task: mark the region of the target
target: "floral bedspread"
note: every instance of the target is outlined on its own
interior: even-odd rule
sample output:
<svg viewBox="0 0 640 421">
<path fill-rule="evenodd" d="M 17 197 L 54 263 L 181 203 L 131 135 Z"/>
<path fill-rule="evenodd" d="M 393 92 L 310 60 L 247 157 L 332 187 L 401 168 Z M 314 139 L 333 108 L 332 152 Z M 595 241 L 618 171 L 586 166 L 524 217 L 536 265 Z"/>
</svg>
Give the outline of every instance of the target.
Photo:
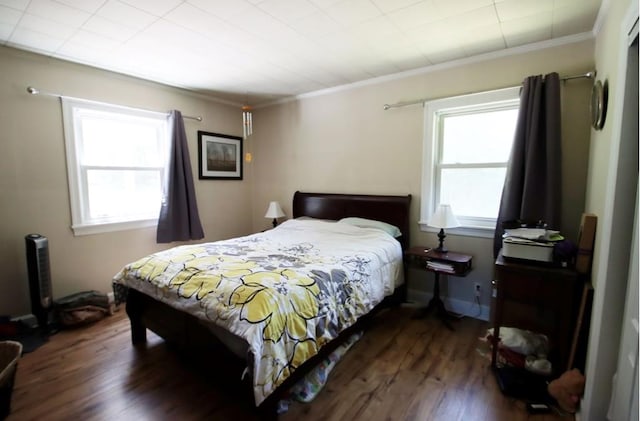
<svg viewBox="0 0 640 421">
<path fill-rule="evenodd" d="M 290 220 L 267 232 L 218 242 L 181 246 L 147 256 L 125 266 L 114 278 L 115 282 L 133 288 L 206 321 L 212 322 L 246 340 L 253 355 L 253 380 L 255 401 L 257 406 L 302 363 L 317 353 L 320 348 L 393 292 L 395 284 L 402 276 L 402 251 L 399 243 L 387 233 L 373 228 L 360 228 L 341 223 L 312 220 Z"/>
</svg>

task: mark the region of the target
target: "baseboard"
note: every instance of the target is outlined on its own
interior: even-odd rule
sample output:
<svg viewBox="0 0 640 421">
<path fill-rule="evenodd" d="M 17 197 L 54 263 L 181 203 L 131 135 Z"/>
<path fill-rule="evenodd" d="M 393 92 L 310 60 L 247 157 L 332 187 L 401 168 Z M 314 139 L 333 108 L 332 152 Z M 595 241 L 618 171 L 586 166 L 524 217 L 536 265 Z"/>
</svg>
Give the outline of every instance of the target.
<svg viewBox="0 0 640 421">
<path fill-rule="evenodd" d="M 480 320 L 489 321 L 490 313 L 490 307 L 485 305 L 479 305 L 477 303 L 456 299 L 455 298 L 441 297 L 447 309 L 452 312 Z M 432 293 L 411 289 L 407 289 L 407 297 L 408 301 L 426 305 L 432 297 Z"/>
</svg>

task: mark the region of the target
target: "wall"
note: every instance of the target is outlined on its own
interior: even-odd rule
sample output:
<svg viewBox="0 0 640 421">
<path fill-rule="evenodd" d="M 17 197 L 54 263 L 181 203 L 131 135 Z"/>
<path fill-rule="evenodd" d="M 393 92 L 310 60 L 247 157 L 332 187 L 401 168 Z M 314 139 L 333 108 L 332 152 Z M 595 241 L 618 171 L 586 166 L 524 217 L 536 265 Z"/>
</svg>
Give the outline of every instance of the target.
<svg viewBox="0 0 640 421">
<path fill-rule="evenodd" d="M 24 236 L 29 233 L 40 233 L 49 239 L 54 298 L 89 289 L 108 292 L 112 276 L 125 264 L 134 259 L 169 246 L 155 244 L 155 228 L 74 237 L 70 227 L 71 222 L 61 110 L 58 99 L 45 96 L 28 95 L 25 88 L 31 84 L 39 89 L 71 96 L 160 111 L 179 109 L 186 115 L 201 115 L 204 121 L 185 120 L 200 214 L 207 241 L 248 234 L 251 226 L 250 167 L 245 168 L 244 181 L 197 180 L 197 131 L 201 130 L 241 136 L 242 122 L 238 108 L 213 102 L 186 91 L 0 46 L 0 265 L 3 269 L 0 279 L 0 314 L 20 315 L 30 312 L 29 292 L 26 271 Z"/>
<path fill-rule="evenodd" d="M 525 76 L 556 71 L 563 75 L 579 74 L 593 68 L 593 42 L 588 40 L 569 45 L 476 62 L 328 93 L 308 96 L 257 110 L 254 116 L 255 133 L 245 146 L 254 154 L 254 162 L 245 165 L 244 181 L 195 181 L 206 240 L 217 240 L 267 228 L 270 223 L 263 216 L 269 200 L 279 200 L 289 216 L 294 190 L 399 194 L 412 194 L 413 244 L 437 244 L 436 235 L 420 232 L 417 224 L 420 198 L 423 109 L 419 106 L 383 111 L 382 104 L 427 97 L 434 98 L 518 85 Z M 196 173 L 197 129 L 239 135 L 242 121 L 236 107 L 222 105 L 182 90 L 4 47 L 0 49 L 0 189 L 1 196 L 0 215 L 0 263 L 5 269 L 0 285 L 0 314 L 25 314 L 29 308 L 23 236 L 34 231 L 49 237 L 54 298 L 87 289 L 109 290 L 111 277 L 122 265 L 138 257 L 168 246 L 155 244 L 154 228 L 88 236 L 74 237 L 70 229 L 70 217 L 60 105 L 55 98 L 27 95 L 26 85 L 66 95 L 155 110 L 180 109 L 185 115 L 203 115 L 204 122 L 185 120 L 193 168 Z M 580 214 L 583 210 L 588 129 L 588 101 L 591 84 L 572 80 L 563 87 L 564 210 L 562 231 L 570 238 L 575 238 Z M 471 302 L 473 281 L 483 285 L 483 305 L 488 305 L 493 260 L 488 239 L 449 235 L 446 241 L 450 249 L 473 254 L 475 271 L 463 281 L 443 286 L 444 294 Z M 427 285 L 422 278 L 413 285 L 422 290 Z"/>
<path fill-rule="evenodd" d="M 264 226 L 264 211 L 269 200 L 279 200 L 287 214 L 291 216 L 291 197 L 295 190 L 355 193 L 413 194 L 411 213 L 412 221 L 411 244 L 437 245 L 436 235 L 421 232 L 417 224 L 421 197 L 421 165 L 423 134 L 423 108 L 418 105 L 384 111 L 383 104 L 425 98 L 436 98 L 519 85 L 526 76 L 557 71 L 561 76 L 580 74 L 593 69 L 593 40 L 586 40 L 563 46 L 498 58 L 493 58 L 444 69 L 318 95 L 301 97 L 296 100 L 259 109 L 254 119 L 255 127 L 252 143 L 255 175 L 253 189 L 256 204 L 253 215 L 254 226 Z M 584 203 L 586 172 L 589 147 L 589 99 L 591 84 L 587 79 L 565 82 L 562 92 L 563 122 L 563 224 L 561 228 L 567 237 L 575 240 Z M 448 249 L 473 254 L 475 270 L 466 278 L 449 284 L 449 292 L 445 294 L 465 302 L 473 302 L 473 282 L 481 282 L 483 291 L 482 304 L 488 306 L 493 259 L 490 239 L 448 235 L 447 240 Z M 424 277 L 412 284 L 410 288 L 425 289 Z"/>
<path fill-rule="evenodd" d="M 609 86 L 608 109 L 604 127 L 601 131 L 592 131 L 587 187 L 586 210 L 597 215 L 598 219 L 591 281 L 594 287 L 593 307 L 585 373 L 586 379 L 585 392 L 581 405 L 581 420 L 604 420 L 609 406 L 618 356 L 629 267 L 629 254 L 631 239 L 631 229 L 636 211 L 635 205 L 638 170 L 637 136 L 621 139 L 623 104 L 625 89 L 626 57 L 628 52 L 627 33 L 634 19 L 638 18 L 638 3 L 630 0 L 604 2 L 599 18 L 601 25 L 596 27 L 597 33 L 595 51 L 595 59 L 599 80 L 607 80 Z M 637 336 L 631 340 L 637 345 Z M 639 282 L 636 276 L 631 282 Z"/>
</svg>

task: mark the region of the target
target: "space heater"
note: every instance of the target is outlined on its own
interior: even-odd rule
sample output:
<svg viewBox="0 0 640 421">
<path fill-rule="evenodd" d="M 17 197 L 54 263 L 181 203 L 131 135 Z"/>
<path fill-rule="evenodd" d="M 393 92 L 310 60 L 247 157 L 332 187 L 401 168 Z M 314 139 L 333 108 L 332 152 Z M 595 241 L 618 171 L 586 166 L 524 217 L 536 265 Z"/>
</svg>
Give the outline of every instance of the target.
<svg viewBox="0 0 640 421">
<path fill-rule="evenodd" d="M 48 239 L 42 235 L 36 234 L 28 234 L 25 238 L 28 275 L 32 313 L 36 318 L 40 329 L 46 332 L 49 328 L 50 315 L 52 310 L 53 305 L 50 272 Z"/>
</svg>

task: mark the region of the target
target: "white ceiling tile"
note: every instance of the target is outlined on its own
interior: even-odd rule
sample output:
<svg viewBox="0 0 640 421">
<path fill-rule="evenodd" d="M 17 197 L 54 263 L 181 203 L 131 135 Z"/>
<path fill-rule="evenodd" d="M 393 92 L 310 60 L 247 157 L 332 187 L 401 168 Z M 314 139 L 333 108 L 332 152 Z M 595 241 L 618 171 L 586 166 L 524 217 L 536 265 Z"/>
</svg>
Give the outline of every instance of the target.
<svg viewBox="0 0 640 421">
<path fill-rule="evenodd" d="M 399 32 L 399 30 L 395 24 L 389 20 L 389 18 L 382 15 L 351 27 L 348 31 L 361 38 L 365 39 L 376 38 L 395 32 Z"/>
<path fill-rule="evenodd" d="M 552 11 L 554 0 L 506 0 L 501 2 L 496 2 L 495 6 L 499 17 L 500 21 L 505 21 L 539 14 L 545 12 Z"/>
<path fill-rule="evenodd" d="M 8 24 L 0 22 L 0 41 L 7 41 L 15 28 L 15 25 L 11 24 Z"/>
<path fill-rule="evenodd" d="M 443 17 L 440 13 L 438 8 L 434 5 L 433 0 L 426 0 L 393 12 L 388 15 L 391 20 L 402 30 L 407 30 L 442 19 Z"/>
<path fill-rule="evenodd" d="M 121 25 L 117 23 L 99 16 L 92 16 L 82 27 L 84 30 L 116 40 L 123 41 L 127 40 L 136 34 L 137 30 L 134 29 L 128 26 Z"/>
<path fill-rule="evenodd" d="M 83 30 L 79 30 L 73 34 L 67 41 L 78 45 L 88 47 L 88 48 L 92 47 L 96 49 L 105 50 L 110 50 L 121 44 L 112 38 L 107 37 Z"/>
<path fill-rule="evenodd" d="M 60 3 L 91 13 L 93 13 L 99 9 L 105 2 L 105 0 L 54 0 L 59 3 Z"/>
<path fill-rule="evenodd" d="M 423 68 L 433 64 L 429 60 L 426 56 L 421 53 L 414 55 L 403 55 L 399 58 L 394 61 L 395 65 L 402 71 L 406 71 L 411 70 Z"/>
<path fill-rule="evenodd" d="M 167 13 L 175 8 L 183 2 L 182 0 L 120 0 L 120 1 L 138 9 L 142 10 L 155 16 L 162 17 Z"/>
<path fill-rule="evenodd" d="M 158 20 L 143 31 L 136 35 L 136 38 L 144 38 L 155 41 L 161 48 L 169 51 L 181 53 L 188 51 L 200 51 L 204 52 L 214 50 L 215 48 L 215 42 L 199 34 L 172 23 L 165 20 Z"/>
<path fill-rule="evenodd" d="M 423 0 L 371 0 L 383 13 L 387 13 L 413 5 Z"/>
<path fill-rule="evenodd" d="M 406 51 L 405 48 L 413 48 L 414 41 L 408 37 L 405 33 L 398 31 L 382 34 L 374 34 L 363 40 L 368 44 L 370 48 L 376 51 L 386 51 L 397 50 L 398 52 L 402 51 Z"/>
<path fill-rule="evenodd" d="M 18 23 L 23 13 L 15 9 L 9 8 L 4 6 L 0 6 L 0 23 L 7 25 L 14 25 Z"/>
<path fill-rule="evenodd" d="M 499 23 L 495 23 L 495 24 L 467 29 L 460 32 L 458 39 L 464 45 L 465 51 L 469 46 L 473 46 L 476 42 L 486 44 L 487 41 L 492 41 L 499 40 L 503 44 L 500 48 L 505 48 L 503 41 L 503 26 Z"/>
<path fill-rule="evenodd" d="M 108 0 L 106 4 L 96 12 L 97 15 L 131 28 L 140 30 L 148 26 L 158 18 L 148 13 L 115 0 Z"/>
<path fill-rule="evenodd" d="M 511 48 L 533 43 L 545 41 L 551 38 L 547 35 L 547 31 L 539 30 L 533 31 L 520 33 L 509 35 L 505 35 L 505 40 L 508 48 Z"/>
<path fill-rule="evenodd" d="M 227 0 L 188 0 L 187 3 L 197 7 L 213 15 L 226 20 L 235 15 L 236 16 L 248 10 L 255 8 L 256 7 L 244 0 L 235 0 L 231 1 Z"/>
<path fill-rule="evenodd" d="M 383 60 L 378 56 L 376 56 L 369 54 L 363 54 L 355 57 L 356 62 L 358 67 L 362 68 L 365 71 L 373 76 L 381 76 L 398 72 L 399 68 L 389 61 Z"/>
<path fill-rule="evenodd" d="M 409 37 L 417 42 L 440 40 L 444 43 L 448 44 L 452 42 L 456 43 L 462 49 L 467 42 L 473 42 L 473 39 L 467 38 L 462 42 L 460 38 L 465 32 L 469 32 L 478 28 L 496 26 L 498 22 L 493 6 L 489 6 L 467 12 L 455 17 L 450 17 L 431 22 L 420 26 L 410 28 L 404 31 Z"/>
<path fill-rule="evenodd" d="M 328 33 L 336 32 L 342 29 L 341 25 L 331 18 L 323 11 L 317 11 L 289 25 L 302 35 L 313 39 Z"/>
<path fill-rule="evenodd" d="M 551 38 L 552 30 L 552 19 L 553 13 L 549 11 L 538 14 L 511 20 L 501 23 L 502 31 L 505 40 L 509 48 L 531 43 L 547 40 Z"/>
<path fill-rule="evenodd" d="M 255 39 L 255 37 L 238 27 L 230 24 L 220 18 L 213 16 L 190 4 L 184 3 L 166 15 L 164 19 L 203 35 L 211 39 L 227 45 L 247 45 L 252 43 Z"/>
<path fill-rule="evenodd" d="M 449 48 L 447 49 L 435 51 L 427 55 L 427 57 L 432 64 L 438 64 L 463 58 L 468 57 L 462 48 Z"/>
<path fill-rule="evenodd" d="M 581 8 L 576 11 L 575 6 L 562 7 L 555 9 L 553 13 L 552 26 L 553 24 L 552 35 L 555 37 L 560 37 L 576 33 L 587 32 L 592 30 L 594 22 L 598 12 L 598 8 L 587 9 L 589 8 Z"/>
<path fill-rule="evenodd" d="M 489 6 L 462 13 L 456 16 L 446 18 L 441 21 L 446 27 L 456 27 L 462 30 L 471 30 L 475 28 L 485 27 L 499 23 L 499 21 L 493 6 Z"/>
<path fill-rule="evenodd" d="M 475 42 L 467 44 L 464 48 L 465 53 L 469 56 L 473 56 L 492 52 L 493 51 L 504 49 L 506 47 L 506 43 L 502 37 L 496 38 L 481 40 L 474 40 Z"/>
<path fill-rule="evenodd" d="M 284 43 L 278 48 L 289 47 L 294 44 L 302 41 L 298 33 L 290 27 L 280 22 L 268 14 L 256 8 L 250 9 L 243 13 L 242 18 L 236 22 L 237 27 L 259 38 Z"/>
<path fill-rule="evenodd" d="M 84 44 L 77 44 L 73 42 L 65 42 L 56 52 L 54 56 L 58 58 L 93 65 L 101 65 L 111 67 L 110 58 L 105 54 L 105 50 Z"/>
<path fill-rule="evenodd" d="M 39 52 L 46 55 L 49 55 L 60 47 L 63 43 L 64 39 L 56 37 L 43 33 L 30 30 L 23 27 L 19 27 L 14 30 L 8 43 L 8 45 L 16 48 L 26 48 L 30 50 Z"/>
<path fill-rule="evenodd" d="M 345 0 L 310 0 L 313 4 L 322 9 L 326 9 L 326 8 L 343 1 Z"/>
<path fill-rule="evenodd" d="M 594 11 L 597 13 L 599 9 L 601 4 L 601 0 L 554 0 L 554 9 L 558 9 L 566 7 L 571 7 L 585 10 Z"/>
<path fill-rule="evenodd" d="M 349 27 L 358 24 L 375 17 L 381 15 L 380 10 L 369 0 L 347 0 L 336 4 L 335 4 L 325 9 L 327 14 L 345 27 Z"/>
<path fill-rule="evenodd" d="M 81 25 L 90 17 L 90 13 L 62 4 L 48 0 L 32 0 L 27 9 L 27 13 L 38 16 L 70 26 L 77 27 Z"/>
<path fill-rule="evenodd" d="M 433 0 L 434 5 L 438 10 L 442 17 L 449 17 L 458 15 L 488 6 L 493 6 L 494 0 L 457 0 L 453 1 L 449 0 Z"/>
<path fill-rule="evenodd" d="M 318 8 L 307 0 L 299 0 L 292 2 L 289 0 L 266 0 L 258 4 L 259 8 L 273 17 L 283 22 L 290 23 L 309 15 L 318 11 Z"/>
<path fill-rule="evenodd" d="M 18 26 L 19 29 L 25 29 L 31 31 L 37 32 L 41 34 L 58 38 L 63 40 L 69 37 L 75 32 L 76 28 L 60 23 L 40 17 L 28 14 L 24 14 Z"/>
<path fill-rule="evenodd" d="M 30 0 L 0 0 L 0 5 L 8 7 L 14 9 L 24 11 L 28 7 Z"/>
</svg>

